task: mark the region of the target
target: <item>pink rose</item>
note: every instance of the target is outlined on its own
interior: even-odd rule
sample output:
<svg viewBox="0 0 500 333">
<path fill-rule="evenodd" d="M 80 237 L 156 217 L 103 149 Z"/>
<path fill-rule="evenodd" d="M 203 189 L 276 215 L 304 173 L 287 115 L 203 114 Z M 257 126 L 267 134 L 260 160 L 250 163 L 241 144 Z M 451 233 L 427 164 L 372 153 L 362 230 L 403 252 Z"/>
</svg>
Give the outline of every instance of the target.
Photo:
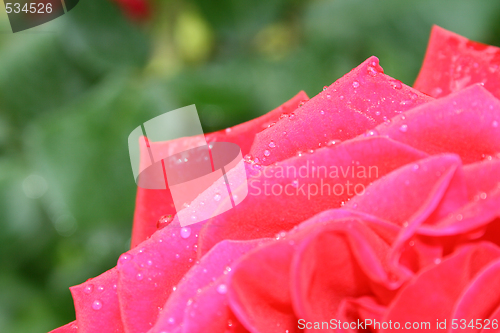
<svg viewBox="0 0 500 333">
<path fill-rule="evenodd" d="M 384 332 L 400 328 L 441 332 L 446 320 L 447 330 L 488 331 L 498 329 L 500 314 L 500 102 L 492 93 L 498 95 L 500 82 L 492 47 L 481 47 L 454 35 L 457 41 L 433 43 L 442 29 L 435 27 L 424 65 L 416 84 L 419 89 L 440 98 L 434 99 L 385 75 L 376 58 L 371 57 L 309 101 L 303 92 L 267 115 L 224 131 L 208 134 L 206 140 L 238 143 L 245 155 L 249 195 L 239 206 L 204 222 L 181 228 L 177 219 L 161 218 L 175 212 L 169 191 L 138 189 L 131 250 L 121 256 L 116 267 L 71 289 L 75 303 L 76 321 L 52 332 L 106 333 L 111 332 L 141 333 L 186 332 L 298 332 L 315 330 L 356 332 L 366 329 Z M 458 62 L 470 76 L 455 75 Z M 167 147 L 182 142 L 156 143 Z M 216 199 L 208 205 L 220 205 Z"/>
</svg>

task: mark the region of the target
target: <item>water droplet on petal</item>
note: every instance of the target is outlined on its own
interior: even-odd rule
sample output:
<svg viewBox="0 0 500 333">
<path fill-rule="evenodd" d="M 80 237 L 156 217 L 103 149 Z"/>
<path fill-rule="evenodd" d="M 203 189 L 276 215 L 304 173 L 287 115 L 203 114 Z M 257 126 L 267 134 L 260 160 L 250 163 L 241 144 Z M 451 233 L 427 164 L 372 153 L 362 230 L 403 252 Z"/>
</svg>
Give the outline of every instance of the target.
<svg viewBox="0 0 500 333">
<path fill-rule="evenodd" d="M 90 284 L 86 286 L 83 291 L 84 291 L 85 294 L 89 294 L 93 292 L 94 288 L 94 285 Z"/>
<path fill-rule="evenodd" d="M 366 137 L 375 136 L 379 134 L 377 130 L 376 129 L 372 129 L 372 130 L 367 131 L 365 134 Z"/>
<path fill-rule="evenodd" d="M 353 85 L 354 88 L 358 88 L 360 85 L 358 81 L 354 81 L 352 85 Z"/>
<path fill-rule="evenodd" d="M 185 227 L 181 229 L 180 233 L 182 238 L 186 239 L 187 238 L 191 235 L 191 228 L 187 227 Z"/>
<path fill-rule="evenodd" d="M 270 154 L 270 151 L 268 150 L 264 150 L 264 154 L 267 158 Z"/>
<path fill-rule="evenodd" d="M 332 140 L 328 142 L 327 145 L 328 146 L 332 146 L 337 145 L 342 142 L 339 140 Z"/>
<path fill-rule="evenodd" d="M 288 118 L 291 120 L 295 119 L 295 113 L 292 112 L 292 114 L 291 112 Z"/>
<path fill-rule="evenodd" d="M 394 80 L 390 82 L 390 84 L 393 88 L 394 89 L 398 89 L 396 90 L 402 89 L 402 82 L 398 80 Z"/>
<path fill-rule="evenodd" d="M 169 324 L 174 324 L 175 323 L 175 319 L 172 317 L 171 316 L 168 320 Z"/>
<path fill-rule="evenodd" d="M 231 128 L 226 128 L 225 132 L 228 133 L 232 132 L 231 131 Z"/>
<path fill-rule="evenodd" d="M 131 260 L 132 259 L 132 255 L 127 253 L 122 254 L 119 258 L 118 264 L 119 262 L 119 264 L 123 264 Z"/>
<path fill-rule="evenodd" d="M 170 214 L 162 216 L 159 220 L 158 220 L 156 225 L 157 229 L 160 229 L 171 223 L 173 219 L 173 216 Z"/>
<path fill-rule="evenodd" d="M 442 92 L 442 89 L 439 87 L 434 88 L 431 92 L 431 96 L 435 97 L 439 96 Z"/>
<path fill-rule="evenodd" d="M 323 111 L 322 109 L 320 112 L 321 115 L 324 115 L 325 113 L 324 109 Z"/>
<path fill-rule="evenodd" d="M 227 292 L 227 286 L 224 284 L 220 284 L 217 288 L 217 292 L 220 294 L 226 294 Z"/>
<path fill-rule="evenodd" d="M 99 300 L 95 300 L 92 304 L 92 309 L 98 311 L 96 310 L 100 310 L 102 307 L 102 302 Z"/>
<path fill-rule="evenodd" d="M 407 132 L 408 128 L 408 125 L 404 124 L 400 126 L 399 130 L 404 133 Z"/>
<path fill-rule="evenodd" d="M 218 193 L 217 192 L 214 196 L 214 200 L 218 202 L 219 201 L 221 200 L 221 195 Z"/>
<path fill-rule="evenodd" d="M 291 184 L 294 188 L 298 188 L 299 184 L 299 181 L 297 180 L 293 180 Z"/>
<path fill-rule="evenodd" d="M 323 89 L 323 91 L 326 91 L 328 88 L 328 86 L 324 86 Z"/>
<path fill-rule="evenodd" d="M 434 261 L 435 264 L 437 265 L 441 263 L 441 259 L 440 258 L 436 258 Z"/>
<path fill-rule="evenodd" d="M 136 276 L 136 278 L 139 282 L 140 281 L 143 279 L 143 274 L 142 273 L 138 273 Z"/>
</svg>

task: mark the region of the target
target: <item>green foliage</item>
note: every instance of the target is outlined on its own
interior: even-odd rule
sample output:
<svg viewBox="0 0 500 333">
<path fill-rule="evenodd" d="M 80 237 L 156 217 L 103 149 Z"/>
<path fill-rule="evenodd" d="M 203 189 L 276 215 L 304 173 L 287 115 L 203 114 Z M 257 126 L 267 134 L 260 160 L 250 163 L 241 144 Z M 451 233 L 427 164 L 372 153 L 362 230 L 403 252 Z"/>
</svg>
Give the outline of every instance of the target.
<svg viewBox="0 0 500 333">
<path fill-rule="evenodd" d="M 74 319 L 72 300 L 68 288 L 113 267 L 119 255 L 128 248 L 133 217 L 135 190 L 128 154 L 127 136 L 136 126 L 155 116 L 185 105 L 196 104 L 205 132 L 221 129 L 258 116 L 274 108 L 302 89 L 312 96 L 370 56 L 377 55 L 387 74 L 411 85 L 418 72 L 432 24 L 436 24 L 482 42 L 500 45 L 500 3 L 496 0 L 465 1 L 327 0 L 306 1 L 264 0 L 252 1 L 230 0 L 207 1 L 195 0 L 153 2 L 153 18 L 144 24 L 129 22 L 113 2 L 104 0 L 82 0 L 70 13 L 44 26 L 15 34 L 5 32 L 5 18 L 0 21 L 0 117 L 0 333 L 48 331 Z"/>
</svg>

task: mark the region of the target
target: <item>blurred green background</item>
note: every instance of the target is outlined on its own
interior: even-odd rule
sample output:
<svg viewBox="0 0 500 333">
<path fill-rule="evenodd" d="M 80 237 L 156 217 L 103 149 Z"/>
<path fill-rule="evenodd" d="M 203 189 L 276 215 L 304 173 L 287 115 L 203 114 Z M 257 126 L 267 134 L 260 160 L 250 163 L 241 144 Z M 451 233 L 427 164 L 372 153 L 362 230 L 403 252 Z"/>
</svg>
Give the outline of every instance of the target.
<svg viewBox="0 0 500 333">
<path fill-rule="evenodd" d="M 141 24 L 127 18 L 114 1 L 105 0 L 82 0 L 74 10 L 60 18 L 37 28 L 12 35 L 4 10 L 0 15 L 0 333 L 45 332 L 75 319 L 69 288 L 114 266 L 119 255 L 128 249 L 134 208 L 135 187 L 128 155 L 127 136 L 136 126 L 155 116 L 182 106 L 196 104 L 205 133 L 225 128 L 258 116 L 276 107 L 302 89 L 312 96 L 370 56 L 377 55 L 386 73 L 412 85 L 421 64 L 432 23 L 482 42 L 500 45 L 500 1 L 431 0 L 417 1 L 383 0 L 283 0 L 151 1 L 152 16 Z"/>
</svg>

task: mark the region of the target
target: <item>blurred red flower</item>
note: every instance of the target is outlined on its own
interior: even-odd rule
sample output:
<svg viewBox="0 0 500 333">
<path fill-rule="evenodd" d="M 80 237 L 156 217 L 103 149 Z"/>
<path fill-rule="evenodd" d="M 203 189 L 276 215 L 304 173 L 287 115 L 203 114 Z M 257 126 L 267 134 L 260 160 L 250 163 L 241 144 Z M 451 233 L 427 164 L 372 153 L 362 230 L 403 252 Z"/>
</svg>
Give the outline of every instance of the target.
<svg viewBox="0 0 500 333">
<path fill-rule="evenodd" d="M 148 0 L 112 0 L 119 5 L 122 10 L 131 20 L 138 21 L 143 21 L 149 18 L 151 11 L 150 4 Z"/>
</svg>

